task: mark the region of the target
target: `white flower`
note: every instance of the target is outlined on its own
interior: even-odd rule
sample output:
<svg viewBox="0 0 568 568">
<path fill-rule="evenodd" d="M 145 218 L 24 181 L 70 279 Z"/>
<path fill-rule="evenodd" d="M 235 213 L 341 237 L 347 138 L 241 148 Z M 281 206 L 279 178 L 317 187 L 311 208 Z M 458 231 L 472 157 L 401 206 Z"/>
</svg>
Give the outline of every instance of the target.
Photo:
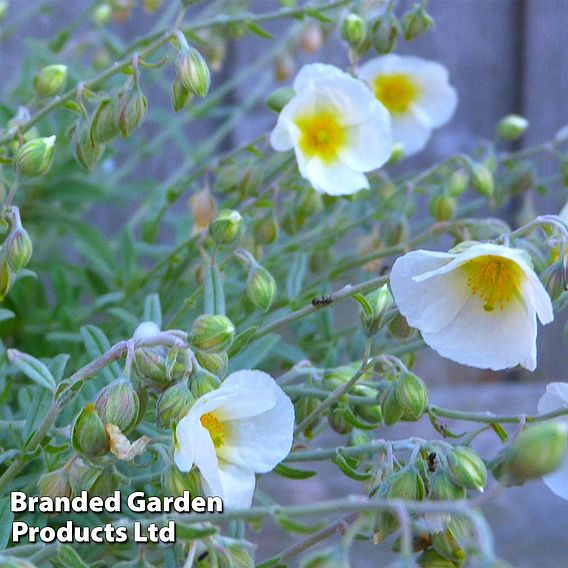
<svg viewBox="0 0 568 568">
<path fill-rule="evenodd" d="M 176 435 L 175 462 L 180 471 L 190 471 L 194 465 L 198 467 L 205 494 L 212 496 L 220 496 L 227 508 L 250 507 L 255 486 L 255 473 L 264 473 L 273 469 L 290 451 L 293 435 L 294 413 L 291 401 L 269 374 L 256 370 L 242 370 L 230 374 L 219 388 L 204 395 L 195 401 L 188 414 L 177 424 Z"/>
<path fill-rule="evenodd" d="M 297 75 L 293 85 L 296 94 L 281 111 L 277 124 L 269 137 L 273 148 L 278 151 L 294 149 L 300 174 L 310 182 L 316 191 L 333 195 L 352 194 L 370 186 L 364 173 L 382 166 L 390 157 L 392 146 L 392 137 L 389 113 L 373 96 L 364 83 L 331 65 L 313 64 L 304 66 Z"/>
<path fill-rule="evenodd" d="M 449 121 L 455 110 L 458 99 L 456 91 L 449 83 L 447 69 L 438 63 L 411 56 L 401 56 L 389 54 L 371 60 L 362 65 L 358 72 L 358 76 L 369 84 L 375 95 L 391 113 L 394 143 L 403 144 L 405 156 L 412 155 L 423 149 L 431 134 L 432 129 L 439 127 Z"/>
<path fill-rule="evenodd" d="M 547 385 L 545 393 L 540 399 L 538 403 L 538 413 L 543 414 L 555 411 L 559 409 L 568 407 L 568 383 L 560 382 L 554 382 Z M 552 492 L 563 499 L 568 500 L 568 454 L 566 454 L 562 463 L 558 469 L 542 478 L 544 482 Z M 558 419 L 568 425 L 568 416 L 564 416 Z"/>
<path fill-rule="evenodd" d="M 563 207 L 559 213 L 559 217 L 567 224 L 568 224 L 568 201 Z"/>
<path fill-rule="evenodd" d="M 398 259 L 393 266 L 390 280 L 392 292 L 398 307 L 410 325 L 419 329 L 425 342 L 444 357 L 466 365 L 497 370 L 522 365 L 531 371 L 536 368 L 537 315 L 543 325 L 553 321 L 552 303 L 542 284 L 533 270 L 523 251 L 490 243 L 475 243 L 455 254 L 420 250 L 411 252 Z"/>
</svg>

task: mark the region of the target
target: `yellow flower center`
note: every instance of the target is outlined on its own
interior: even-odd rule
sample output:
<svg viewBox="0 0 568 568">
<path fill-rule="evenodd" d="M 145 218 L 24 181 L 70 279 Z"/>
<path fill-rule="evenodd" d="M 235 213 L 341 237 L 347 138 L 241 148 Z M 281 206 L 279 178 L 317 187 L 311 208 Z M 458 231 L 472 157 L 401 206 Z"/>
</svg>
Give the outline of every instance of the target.
<svg viewBox="0 0 568 568">
<path fill-rule="evenodd" d="M 222 446 L 225 438 L 225 427 L 223 423 L 212 413 L 207 413 L 201 416 L 200 420 L 203 427 L 208 430 L 214 445 L 216 449 Z"/>
<path fill-rule="evenodd" d="M 394 73 L 392 74 L 383 74 L 376 77 L 373 82 L 373 89 L 376 97 L 391 113 L 398 114 L 403 114 L 409 111 L 411 104 L 416 101 L 420 95 L 420 88 L 417 82 L 411 76 L 401 73 Z"/>
<path fill-rule="evenodd" d="M 341 126 L 334 112 L 327 110 L 319 110 L 311 114 L 298 117 L 295 122 L 301 132 L 299 140 L 299 145 L 303 153 L 308 157 L 317 157 L 325 163 L 331 163 L 337 159 L 340 150 L 346 142 L 347 136 L 345 128 Z"/>
<path fill-rule="evenodd" d="M 473 294 L 478 294 L 484 302 L 484 310 L 490 312 L 494 310 L 497 305 L 502 311 L 507 303 L 509 303 L 519 288 L 521 283 L 525 276 L 521 268 L 512 260 L 498 256 L 486 255 L 471 260 L 465 263 L 463 267 L 467 274 L 467 283 Z"/>
</svg>

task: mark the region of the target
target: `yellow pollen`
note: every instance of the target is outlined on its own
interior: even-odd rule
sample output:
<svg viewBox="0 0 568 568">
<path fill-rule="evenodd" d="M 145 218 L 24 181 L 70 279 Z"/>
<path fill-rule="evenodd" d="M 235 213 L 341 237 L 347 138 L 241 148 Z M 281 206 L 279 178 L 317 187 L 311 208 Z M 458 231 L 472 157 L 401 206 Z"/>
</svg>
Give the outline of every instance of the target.
<svg viewBox="0 0 568 568">
<path fill-rule="evenodd" d="M 207 413 L 201 416 L 200 420 L 203 427 L 208 430 L 214 445 L 217 449 L 222 446 L 225 438 L 225 427 L 223 423 L 212 413 Z"/>
<path fill-rule="evenodd" d="M 497 305 L 502 311 L 507 303 L 509 303 L 518 290 L 522 281 L 525 277 L 524 272 L 514 261 L 499 256 L 487 255 L 470 260 L 462 266 L 467 275 L 467 283 L 473 294 L 478 294 L 484 302 L 484 310 L 490 312 L 494 310 Z"/>
<path fill-rule="evenodd" d="M 340 149 L 346 144 L 347 134 L 345 128 L 341 126 L 335 114 L 329 110 L 320 110 L 311 114 L 298 117 L 295 122 L 301 132 L 299 140 L 299 145 L 303 153 L 308 157 L 317 157 L 325 163 L 331 163 L 337 159 Z"/>
<path fill-rule="evenodd" d="M 376 97 L 391 113 L 398 114 L 403 114 L 407 112 L 420 95 L 420 88 L 417 82 L 411 76 L 401 73 L 394 73 L 392 74 L 383 74 L 376 77 L 373 82 L 373 89 Z"/>
</svg>

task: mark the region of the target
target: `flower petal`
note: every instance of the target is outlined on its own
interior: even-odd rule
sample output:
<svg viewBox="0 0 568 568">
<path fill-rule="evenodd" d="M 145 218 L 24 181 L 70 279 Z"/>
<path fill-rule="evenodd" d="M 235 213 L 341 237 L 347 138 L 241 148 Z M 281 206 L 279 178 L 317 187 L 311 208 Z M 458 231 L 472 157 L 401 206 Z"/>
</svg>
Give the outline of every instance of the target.
<svg viewBox="0 0 568 568">
<path fill-rule="evenodd" d="M 487 368 L 498 370 L 514 367 L 520 363 L 531 371 L 537 366 L 534 345 L 536 341 L 536 316 L 533 310 L 529 311 L 523 303 L 515 300 L 509 303 L 505 310 L 496 309 L 492 312 L 484 311 L 484 300 L 473 294 L 456 316 L 446 327 L 435 332 L 422 332 L 425 342 L 444 357 L 462 364 L 480 368 Z"/>
<path fill-rule="evenodd" d="M 466 282 L 462 275 L 457 273 L 429 279 L 425 282 L 417 280 L 416 276 L 426 273 L 435 272 L 453 260 L 453 254 L 420 250 L 409 253 L 397 259 L 391 271 L 390 282 L 392 293 L 398 308 L 410 325 L 419 329 L 424 332 L 435 332 L 443 328 L 451 322 L 466 302 L 471 294 Z"/>
<path fill-rule="evenodd" d="M 195 456 L 195 464 L 198 468 L 202 479 L 204 489 L 208 495 L 224 497 L 223 488 L 220 478 L 218 460 L 214 444 L 208 431 L 199 422 L 196 426 L 193 436 L 193 441 Z"/>
<path fill-rule="evenodd" d="M 316 191 L 320 193 L 326 193 L 333 196 L 353 194 L 362 189 L 369 189 L 369 184 L 367 178 L 363 173 L 359 172 L 340 162 L 332 164 L 325 164 L 317 158 L 313 158 L 307 163 L 305 176 L 310 182 Z"/>
<path fill-rule="evenodd" d="M 220 460 L 219 465 L 219 476 L 222 487 L 223 501 L 224 506 L 228 509 L 247 508 L 251 506 L 256 483 L 255 474 L 251 471 Z"/>
<path fill-rule="evenodd" d="M 431 135 L 431 127 L 420 112 L 413 109 L 407 114 L 392 116 L 393 142 L 402 144 L 405 156 L 409 156 L 417 153 L 425 147 Z"/>
<path fill-rule="evenodd" d="M 568 406 L 568 383 L 562 382 L 552 382 L 547 385 L 545 393 L 540 399 L 537 407 L 539 414 L 549 413 Z M 568 416 L 563 418 L 563 419 L 568 421 Z"/>
<path fill-rule="evenodd" d="M 568 456 L 565 456 L 562 463 L 558 469 L 542 478 L 544 482 L 547 486 L 554 494 L 563 499 L 568 500 Z"/>
<path fill-rule="evenodd" d="M 328 64 L 315 63 L 313 64 L 304 65 L 298 73 L 293 83 L 293 87 L 296 92 L 299 92 L 305 89 L 312 83 L 317 83 L 323 79 L 331 77 L 335 78 L 348 76 L 348 74 L 335 66 Z"/>
<path fill-rule="evenodd" d="M 227 422 L 227 437 L 226 442 L 219 450 L 219 456 L 223 460 L 258 473 L 264 473 L 270 471 L 283 459 L 288 455 L 292 444 L 294 419 L 294 409 L 290 399 L 274 381 L 271 377 L 269 382 L 263 388 L 270 391 L 274 397 L 275 403 L 274 407 L 255 417 L 238 419 Z M 268 377 L 270 375 L 256 371 Z M 261 393 L 259 389 L 254 396 Z"/>
</svg>

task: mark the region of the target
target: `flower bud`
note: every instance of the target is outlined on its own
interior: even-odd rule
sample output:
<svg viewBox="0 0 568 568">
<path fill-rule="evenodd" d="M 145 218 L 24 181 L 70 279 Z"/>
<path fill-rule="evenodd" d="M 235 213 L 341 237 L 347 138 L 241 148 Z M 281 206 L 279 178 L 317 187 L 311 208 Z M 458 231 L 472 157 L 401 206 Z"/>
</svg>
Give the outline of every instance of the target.
<svg viewBox="0 0 568 568">
<path fill-rule="evenodd" d="M 123 137 L 128 137 L 132 131 L 136 129 L 143 120 L 147 107 L 147 99 L 138 88 L 122 94 L 119 99 L 117 109 L 117 113 L 116 118 L 118 127 Z"/>
<path fill-rule="evenodd" d="M 206 188 L 192 195 L 190 199 L 190 204 L 193 221 L 193 234 L 197 234 L 207 229 L 215 217 L 216 209 L 216 203 L 214 198 L 208 188 Z"/>
<path fill-rule="evenodd" d="M 403 408 L 398 403 L 396 395 L 396 382 L 390 382 L 380 396 L 379 399 L 385 424 L 390 426 L 396 423 L 401 419 L 403 412 Z"/>
<path fill-rule="evenodd" d="M 465 488 L 458 485 L 454 482 L 450 473 L 444 469 L 438 469 L 430 478 L 430 493 L 433 499 L 443 501 L 464 499 L 466 496 L 466 492 Z"/>
<path fill-rule="evenodd" d="M 76 126 L 74 130 L 71 142 L 72 149 L 76 160 L 85 168 L 90 169 L 99 162 L 104 152 L 105 147 L 101 145 L 96 145 L 92 143 L 90 136 L 90 128 L 88 123 L 84 121 L 80 121 Z"/>
<path fill-rule="evenodd" d="M 417 376 L 413 373 L 409 372 L 405 372 L 396 382 L 396 398 L 399 405 L 402 409 L 402 414 L 401 419 L 407 421 L 415 421 L 419 419 L 425 411 L 428 401 L 428 390 L 424 382 Z"/>
<path fill-rule="evenodd" d="M 67 67 L 64 65 L 59 65 L 55 64 L 44 67 L 34 78 L 34 86 L 36 91 L 40 97 L 50 97 L 55 95 L 63 89 L 67 78 Z"/>
<path fill-rule="evenodd" d="M 263 312 L 267 312 L 271 307 L 277 292 L 277 287 L 276 282 L 270 272 L 260 265 L 255 263 L 250 269 L 247 278 L 246 291 L 247 295 L 253 304 Z"/>
<path fill-rule="evenodd" d="M 112 9 L 111 5 L 105 2 L 106 3 L 99 4 L 95 9 L 93 13 L 93 22 L 97 25 L 103 25 L 109 22 L 112 17 Z"/>
<path fill-rule="evenodd" d="M 291 99 L 295 96 L 295 92 L 293 88 L 289 87 L 282 87 L 275 90 L 267 97 L 265 102 L 268 108 L 278 113 L 282 110 Z"/>
<path fill-rule="evenodd" d="M 320 49 L 323 42 L 323 35 L 322 30 L 320 24 L 314 23 L 306 27 L 303 32 L 301 38 L 301 42 L 302 48 L 304 52 L 310 54 L 315 52 Z"/>
<path fill-rule="evenodd" d="M 376 51 L 380 54 L 389 54 L 395 47 L 400 30 L 400 24 L 394 15 L 390 11 L 385 14 L 373 22 L 371 29 L 371 42 Z"/>
<path fill-rule="evenodd" d="M 13 160 L 13 166 L 17 174 L 24 177 L 34 177 L 47 173 L 52 164 L 56 136 L 54 135 L 49 137 L 37 138 L 25 143 L 16 153 Z"/>
<path fill-rule="evenodd" d="M 95 111 L 91 120 L 89 135 L 91 144 L 96 146 L 106 144 L 119 136 L 120 130 L 117 121 L 117 102 L 116 98 L 111 99 L 105 98 L 100 102 Z"/>
<path fill-rule="evenodd" d="M 226 375 L 228 367 L 228 355 L 227 351 L 213 352 L 209 353 L 197 350 L 195 353 L 196 358 L 198 362 L 203 368 L 212 373 L 217 377 L 222 378 Z"/>
<path fill-rule="evenodd" d="M 563 260 L 559 260 L 546 268 L 540 275 L 540 279 L 549 295 L 553 301 L 557 300 L 561 295 L 565 291 L 568 289 L 568 279 L 567 268 Z"/>
<path fill-rule="evenodd" d="M 6 258 L 2 258 L 0 255 L 0 302 L 2 302 L 10 289 L 14 281 L 15 276 Z"/>
<path fill-rule="evenodd" d="M 372 425 L 377 425 L 383 423 L 382 411 L 377 399 L 377 404 L 353 404 L 353 411 L 355 415 L 361 418 L 366 422 Z M 353 395 L 364 397 L 376 397 L 376 392 L 373 388 L 363 385 L 355 385 L 351 391 Z"/>
<path fill-rule="evenodd" d="M 426 11 L 422 5 L 416 5 L 404 15 L 402 25 L 404 33 L 404 37 L 407 42 L 420 36 L 431 28 L 434 23 L 433 19 Z"/>
<path fill-rule="evenodd" d="M 313 410 L 319 405 L 319 399 L 307 396 L 301 396 L 298 400 L 294 401 L 294 406 L 296 421 L 297 423 L 301 423 L 305 418 L 311 414 Z M 320 417 L 317 417 L 304 431 L 304 435 L 309 438 L 314 430 L 320 424 Z"/>
<path fill-rule="evenodd" d="M 89 496 L 97 496 L 103 498 L 103 499 L 112 495 L 119 486 L 119 480 L 115 472 L 113 467 L 106 467 L 103 469 L 99 470 L 89 490 Z"/>
<path fill-rule="evenodd" d="M 467 447 L 461 446 L 456 446 L 450 450 L 447 456 L 449 471 L 457 484 L 468 489 L 475 490 L 483 492 L 485 486 L 487 481 L 487 472 L 486 467 L 483 461 L 475 451 Z"/>
<path fill-rule="evenodd" d="M 191 340 L 192 344 L 196 349 L 207 352 L 217 352 L 227 350 L 231 345 L 234 339 L 235 333 L 235 328 L 232 322 L 226 316 L 220 315 L 201 315 L 194 321 L 191 332 Z"/>
<path fill-rule="evenodd" d="M 8 264 L 9 264 L 12 271 L 16 273 L 27 266 L 32 256 L 33 245 L 28 233 L 24 227 L 19 223 L 10 234 L 5 244 Z"/>
<path fill-rule="evenodd" d="M 178 112 L 184 108 L 188 102 L 192 101 L 193 94 L 185 88 L 180 78 L 176 77 L 172 83 L 171 96 L 172 106 L 174 111 Z"/>
<path fill-rule="evenodd" d="M 271 244 L 277 239 L 278 233 L 278 225 L 273 215 L 266 216 L 268 217 L 260 219 L 253 224 L 253 234 L 256 244 Z"/>
<path fill-rule="evenodd" d="M 340 405 L 336 404 L 330 408 L 328 418 L 328 422 L 331 428 L 336 432 L 341 435 L 345 435 L 349 433 L 353 430 L 353 425 L 348 422 L 345 418 L 342 411 Z"/>
<path fill-rule="evenodd" d="M 161 394 L 156 403 L 156 415 L 158 425 L 163 428 L 169 428 L 175 426 L 189 411 L 194 401 L 194 398 L 185 381 L 182 381 L 170 387 Z"/>
<path fill-rule="evenodd" d="M 196 399 L 218 388 L 221 383 L 218 377 L 217 377 L 210 372 L 204 369 L 198 369 L 191 375 L 190 386 L 191 392 Z"/>
<path fill-rule="evenodd" d="M 449 195 L 443 193 L 439 193 L 431 196 L 428 203 L 430 213 L 435 220 L 439 222 L 448 220 L 452 218 L 456 209 L 456 200 Z"/>
<path fill-rule="evenodd" d="M 94 458 L 103 455 L 108 451 L 109 443 L 108 437 L 102 421 L 97 412 L 94 404 L 88 403 L 78 416 L 73 426 L 72 435 L 72 443 L 75 450 L 80 453 L 90 458 Z"/>
<path fill-rule="evenodd" d="M 290 54 L 287 51 L 277 56 L 274 62 L 274 77 L 276 81 L 281 82 L 285 81 L 293 74 L 295 67 L 294 61 Z"/>
<path fill-rule="evenodd" d="M 439 554 L 439 553 L 431 547 L 423 552 L 417 559 L 418 565 L 422 568 L 457 568 L 461 565 L 448 559 Z"/>
<path fill-rule="evenodd" d="M 520 484 L 528 480 L 541 477 L 557 469 L 560 465 L 566 452 L 568 438 L 566 425 L 558 422 L 544 422 L 529 427 L 522 431 L 509 448 L 505 451 L 503 464 L 501 470 L 501 476 L 507 483 Z"/>
<path fill-rule="evenodd" d="M 388 481 L 387 498 L 392 499 L 399 499 L 413 501 L 419 501 L 424 499 L 425 495 L 425 489 L 424 482 L 415 466 L 407 466 L 391 476 Z"/>
<path fill-rule="evenodd" d="M 529 123 L 527 119 L 519 115 L 513 114 L 506 116 L 500 120 L 497 126 L 497 133 L 500 139 L 510 141 L 518 139 L 525 131 L 528 127 Z"/>
<path fill-rule="evenodd" d="M 138 395 L 129 379 L 121 377 L 104 387 L 99 393 L 95 402 L 95 407 L 104 425 L 112 424 L 118 427 L 122 433 L 126 434 L 135 427 L 138 421 L 140 408 L 140 401 Z"/>
<path fill-rule="evenodd" d="M 39 483 L 39 495 L 52 498 L 59 497 L 71 497 L 72 491 L 69 481 L 69 476 L 63 467 L 52 472 L 47 473 L 40 478 Z"/>
<path fill-rule="evenodd" d="M 345 18 L 342 23 L 341 30 L 341 34 L 344 40 L 348 43 L 350 47 L 356 49 L 363 43 L 367 35 L 367 24 L 365 20 L 358 15 L 350 12 Z"/>
<path fill-rule="evenodd" d="M 371 309 L 371 313 L 368 314 L 363 311 L 361 313 L 362 326 L 367 336 L 372 337 L 380 329 L 385 312 L 393 303 L 393 298 L 387 284 L 385 284 L 380 288 L 372 292 L 365 297 Z"/>
<path fill-rule="evenodd" d="M 470 167 L 471 181 L 472 187 L 480 194 L 487 197 L 491 197 L 494 192 L 494 182 L 492 174 L 488 167 L 481 163 L 472 163 Z"/>
<path fill-rule="evenodd" d="M 404 340 L 411 338 L 415 333 L 415 329 L 410 326 L 405 317 L 397 310 L 399 309 L 394 306 L 389 309 L 394 311 L 394 315 L 386 313 L 385 316 L 388 322 L 387 326 L 390 334 L 397 339 Z"/>
<path fill-rule="evenodd" d="M 432 542 L 432 546 L 436 552 L 446 559 L 460 563 L 464 561 L 466 556 L 464 549 L 460 545 L 450 530 L 447 527 L 445 530 L 433 533 L 431 536 Z"/>
<path fill-rule="evenodd" d="M 381 227 L 381 231 L 384 241 L 384 245 L 388 247 L 402 243 L 408 240 L 409 234 L 409 228 L 407 218 L 401 215 L 396 216 L 391 216 L 384 220 Z"/>
<path fill-rule="evenodd" d="M 203 98 L 208 93 L 210 85 L 210 72 L 206 62 L 202 55 L 193 47 L 182 48 L 179 53 L 176 62 L 176 68 L 178 76 L 186 90 Z"/>
<path fill-rule="evenodd" d="M 468 173 L 465 169 L 461 168 L 452 173 L 448 179 L 447 186 L 447 191 L 449 196 L 456 198 L 463 194 L 469 185 L 470 177 Z"/>
<path fill-rule="evenodd" d="M 183 491 L 189 491 L 192 498 L 203 494 L 199 475 L 195 469 L 189 472 L 181 472 L 172 464 L 165 469 L 162 475 L 161 481 L 164 492 L 165 495 L 177 497 L 178 496 L 183 496 Z"/>
<path fill-rule="evenodd" d="M 216 218 L 211 223 L 209 227 L 210 233 L 217 244 L 223 245 L 232 244 L 240 238 L 243 230 L 243 220 L 239 212 L 235 210 L 223 209 L 218 214 Z"/>
</svg>

